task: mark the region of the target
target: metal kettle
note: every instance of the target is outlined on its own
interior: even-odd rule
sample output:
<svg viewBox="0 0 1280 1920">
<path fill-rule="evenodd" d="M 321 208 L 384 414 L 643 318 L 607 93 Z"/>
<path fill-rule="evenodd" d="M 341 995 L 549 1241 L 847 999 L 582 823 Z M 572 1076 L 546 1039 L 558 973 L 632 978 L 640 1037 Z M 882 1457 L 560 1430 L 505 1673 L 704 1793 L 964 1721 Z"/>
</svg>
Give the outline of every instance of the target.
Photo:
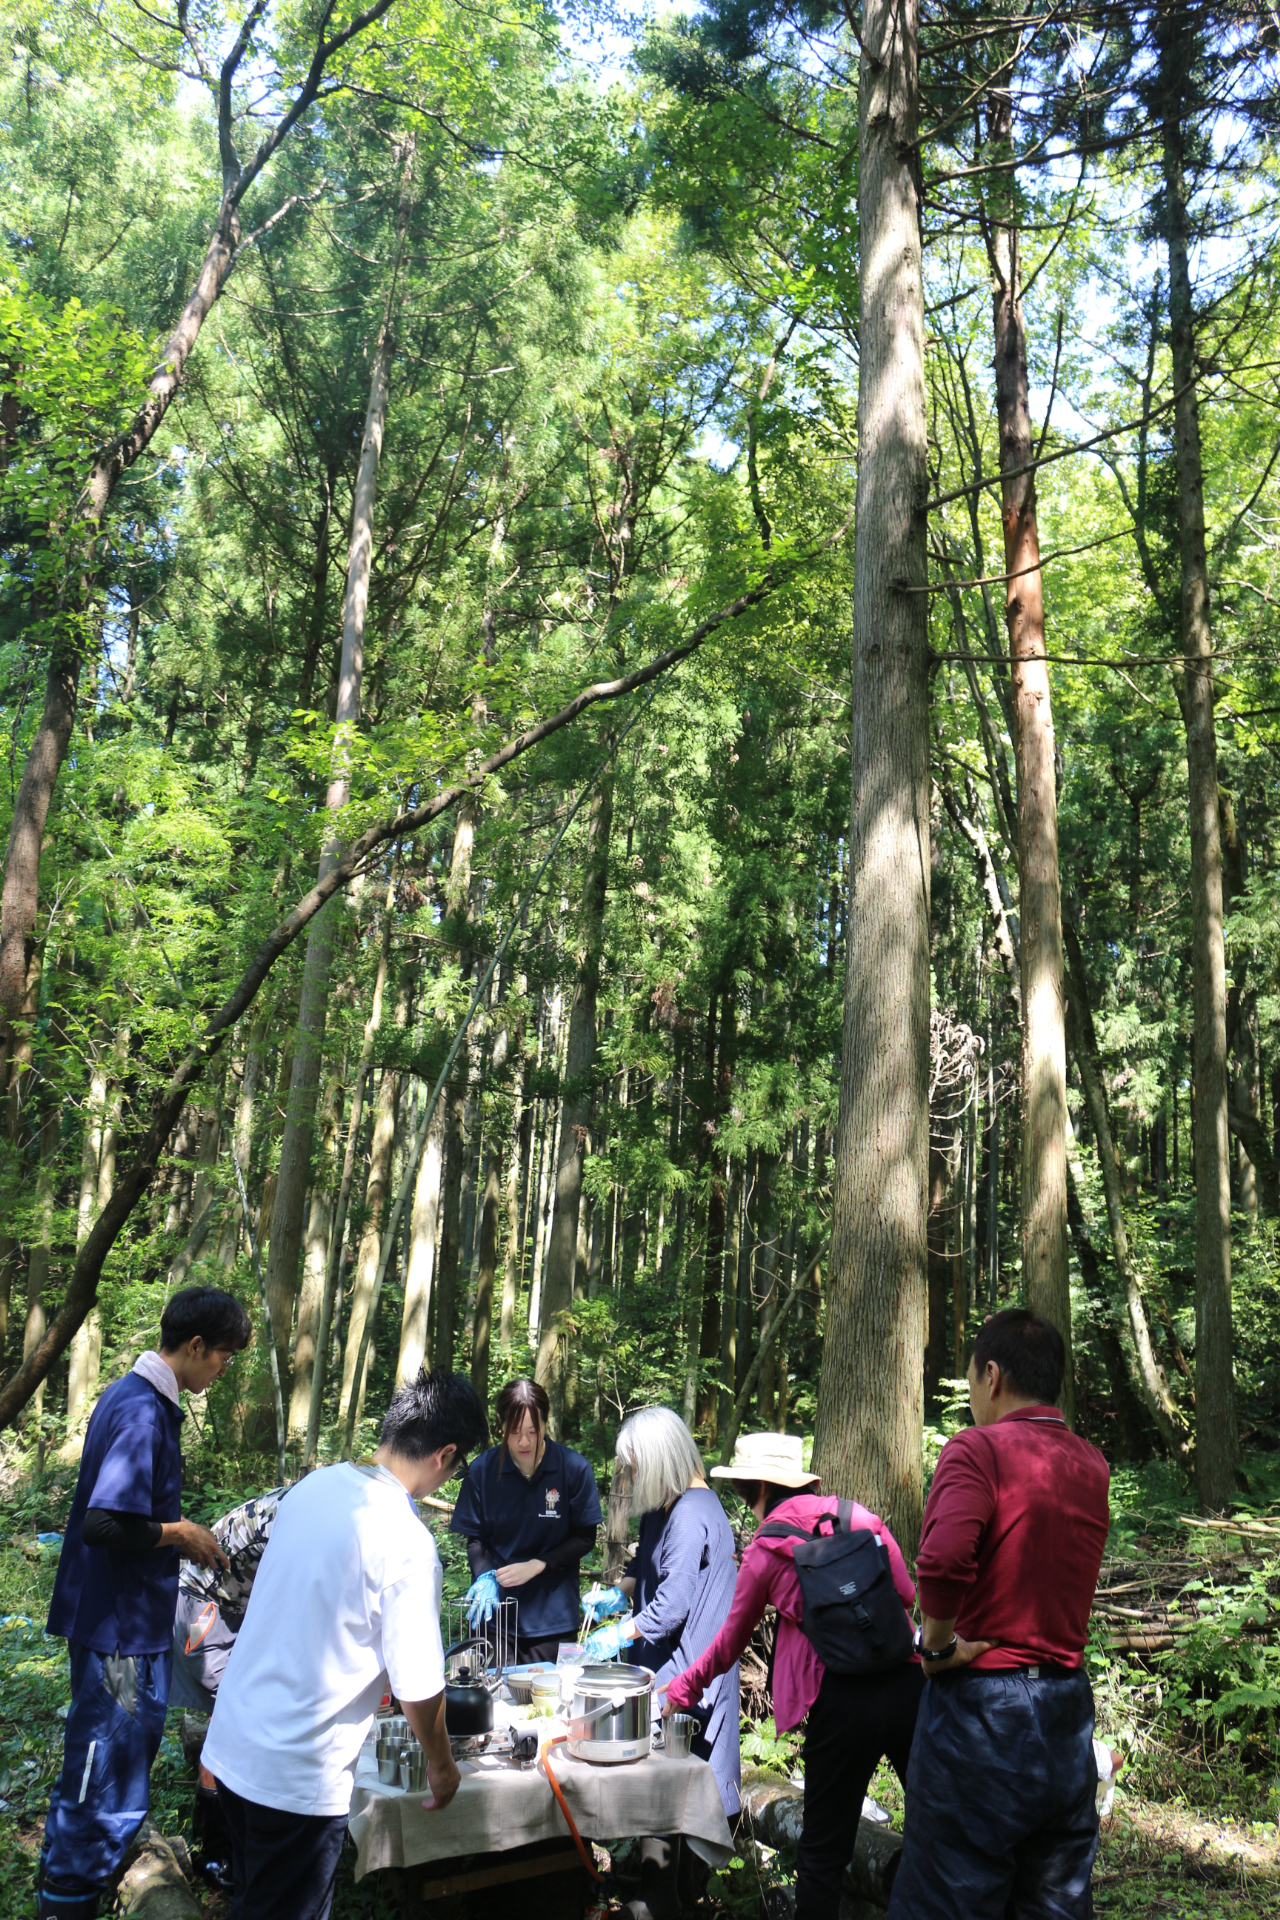
<svg viewBox="0 0 1280 1920">
<path fill-rule="evenodd" d="M 446 1650 L 445 1718 L 446 1732 L 450 1738 L 471 1737 L 492 1732 L 494 1725 L 493 1696 L 481 1677 L 466 1671 L 450 1678 L 448 1664 L 453 1657 L 482 1646 L 486 1651 L 486 1659 L 492 1658 L 492 1649 L 484 1636 L 477 1636 L 454 1644 Z"/>
</svg>

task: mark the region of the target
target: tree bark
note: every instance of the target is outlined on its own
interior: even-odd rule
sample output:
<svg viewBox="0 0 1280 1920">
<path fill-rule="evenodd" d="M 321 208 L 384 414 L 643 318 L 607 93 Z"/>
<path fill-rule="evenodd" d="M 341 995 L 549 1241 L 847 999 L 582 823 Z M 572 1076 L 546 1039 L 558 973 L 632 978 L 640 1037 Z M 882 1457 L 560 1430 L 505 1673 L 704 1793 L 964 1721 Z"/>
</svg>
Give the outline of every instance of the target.
<svg viewBox="0 0 1280 1920">
<path fill-rule="evenodd" d="M 1074 928 L 1068 922 L 1064 931 L 1069 964 L 1064 975 L 1068 998 L 1070 1040 L 1095 1138 L 1115 1262 L 1125 1296 L 1131 1334 L 1137 1358 L 1140 1387 L 1160 1434 L 1172 1453 L 1185 1466 L 1191 1465 L 1192 1441 L 1185 1420 L 1170 1391 L 1168 1381 L 1154 1349 L 1139 1277 L 1130 1249 L 1124 1213 L 1121 1177 L 1105 1088 L 1096 1062 L 1097 1051 L 1082 955 Z"/>
<path fill-rule="evenodd" d="M 721 1445 L 721 1465 L 729 1463 L 752 1394 L 756 1389 L 760 1373 L 772 1353 L 790 1312 L 800 1292 L 815 1272 L 825 1251 L 825 1247 L 812 1257 L 806 1272 L 795 1279 L 762 1326 L 761 1337 L 728 1420 Z"/>
<path fill-rule="evenodd" d="M 1195 39 L 1191 17 L 1183 6 L 1175 6 L 1157 16 L 1165 241 L 1168 255 L 1170 344 L 1174 390 L 1174 441 L 1181 576 L 1180 609 L 1185 674 L 1181 700 L 1186 734 L 1191 865 L 1195 1097 L 1197 1491 L 1202 1511 L 1221 1511 L 1236 1497 L 1237 1423 L 1234 1397 L 1223 881 L 1201 438 L 1198 408 L 1195 324 L 1189 266 L 1189 228 L 1185 176 L 1186 122 Z"/>
<path fill-rule="evenodd" d="M 1021 282 L 1020 231 L 1013 218 L 1002 210 L 989 216 L 988 247 L 992 272 L 996 402 L 999 436 L 1006 591 L 1006 617 L 1012 669 L 1020 895 L 1022 1038 L 1021 1218 L 1023 1279 L 1028 1306 L 1057 1325 L 1067 1348 L 1061 1407 L 1069 1426 L 1074 1422 L 1066 1183 L 1066 1054 L 1054 732 L 1046 647 L 1035 472 L 1026 470 L 1034 455 Z M 1013 96 L 1002 87 L 991 95 L 987 116 L 992 146 L 998 154 L 1011 150 Z M 1012 184 L 991 194 L 1012 194 Z"/>
<path fill-rule="evenodd" d="M 457 1334 L 458 1282 L 464 1224 L 463 1198 L 470 1143 L 468 1137 L 470 1068 L 473 1056 L 469 1046 L 462 1075 L 445 1091 L 446 1131 L 441 1205 L 443 1213 L 438 1264 L 435 1363 L 452 1371 Z M 471 866 L 477 816 L 477 804 L 469 797 L 457 810 L 445 912 L 464 937 L 471 918 Z M 470 979 L 472 956 L 465 946 L 460 949 L 460 975 L 463 984 Z"/>
<path fill-rule="evenodd" d="M 334 1321 L 334 1308 L 338 1293 L 345 1229 L 375 1038 L 380 1025 L 390 953 L 397 870 L 393 861 L 384 904 L 379 956 L 348 1123 L 341 1178 L 329 1236 L 307 1416 L 304 1467 L 309 1470 L 316 1462 L 320 1420 Z"/>
<path fill-rule="evenodd" d="M 608 771 L 602 777 L 592 806 L 581 912 L 582 952 L 569 1024 L 553 1220 L 544 1276 L 535 1378 L 547 1388 L 551 1400 L 553 1431 L 562 1431 L 569 1340 L 564 1318 L 571 1312 L 575 1282 L 582 1178 L 592 1106 L 596 1024 L 613 805 L 613 777 Z"/>
<path fill-rule="evenodd" d="M 507 1141 L 505 1205 L 506 1217 L 506 1239 L 499 1333 L 499 1344 L 505 1355 L 512 1347 L 519 1287 L 521 1214 L 519 1195 L 523 1109 L 523 1060 L 517 1065 L 512 1095 L 510 1127 Z M 522 1001 L 528 987 L 522 975 L 516 986 Z"/>
<path fill-rule="evenodd" d="M 341 1074 L 335 1069 L 330 1075 L 322 1103 L 320 1132 L 303 1253 L 303 1282 L 299 1293 L 293 1370 L 288 1415 L 288 1439 L 300 1441 L 306 1433 L 317 1350 L 317 1342 L 334 1211 L 333 1176 L 336 1170 L 336 1147 L 342 1108 Z"/>
<path fill-rule="evenodd" d="M 77 1250 L 87 1242 L 98 1213 L 98 1189 L 108 1088 L 107 1061 L 99 1054 L 91 1061 L 89 1086 L 83 1105 L 83 1132 L 80 1181 L 77 1205 Z M 101 1345 L 100 1319 L 96 1307 L 79 1326 L 71 1343 L 67 1395 L 67 1423 L 69 1431 L 81 1424 L 96 1384 Z"/>
<path fill-rule="evenodd" d="M 726 1226 L 726 1180 L 722 1177 L 723 1157 L 715 1148 L 721 1120 L 731 1100 L 737 1046 L 736 999 L 732 986 L 722 992 L 717 1071 L 713 1034 L 707 1035 L 713 1050 L 708 1060 L 710 1108 L 704 1133 L 711 1166 L 711 1179 L 708 1194 L 698 1354 L 702 1384 L 697 1398 L 696 1419 L 709 1447 L 715 1446 L 718 1429 L 718 1391 L 715 1377 L 721 1342 L 721 1282 Z"/>
<path fill-rule="evenodd" d="M 0 1052 L 0 1084 L 4 1084 L 3 1131 L 0 1140 L 0 1253 L 0 1356 L 6 1352 L 10 1296 L 20 1257 L 16 1215 L 27 1176 L 24 1161 L 24 1114 L 28 1107 L 34 1074 L 35 1047 L 44 959 L 43 943 L 33 944 L 27 970 L 20 1021 L 7 1031 L 7 1050 Z"/>
<path fill-rule="evenodd" d="M 926 601 L 927 438 L 918 148 L 918 12 L 916 0 L 867 0 L 862 17 L 859 79 L 860 369 L 852 704 L 852 798 L 840 1111 L 833 1166 L 833 1231 L 826 1338 L 816 1417 L 814 1464 L 828 1491 L 863 1499 L 881 1513 L 909 1556 L 915 1553 L 922 1513 L 922 1371 L 925 1319 L 928 1134 L 930 815 Z"/>
<path fill-rule="evenodd" d="M 36 1234 L 29 1253 L 26 1313 L 23 1332 L 23 1361 L 37 1349 L 47 1329 L 44 1293 L 47 1285 L 51 1255 L 54 1207 L 54 1169 L 60 1130 L 57 1103 L 50 1103 L 43 1118 L 39 1139 L 39 1163 L 36 1186 Z M 44 1391 L 42 1382 L 32 1400 L 39 1462 L 43 1466 L 44 1440 L 42 1428 Z"/>
<path fill-rule="evenodd" d="M 757 1384 L 757 1418 L 762 1428 L 770 1428 L 774 1425 L 776 1370 L 773 1348 L 764 1344 L 762 1336 L 776 1307 L 780 1264 L 779 1253 L 780 1231 L 777 1219 L 775 1193 L 778 1157 L 761 1152 L 759 1162 L 756 1233 L 751 1276 L 752 1297 L 761 1338 L 757 1338 L 753 1363 Z"/>
<path fill-rule="evenodd" d="M 1233 1105 L 1227 1110 L 1230 1130 L 1235 1134 L 1256 1178 L 1256 1205 L 1269 1218 L 1280 1217 L 1280 1171 L 1266 1129 L 1258 1117 Z"/>
<path fill-rule="evenodd" d="M 55 1205 L 55 1179 L 61 1128 L 61 1097 L 57 1075 L 66 1043 L 66 1015 L 63 994 L 71 978 L 73 958 L 71 949 L 65 943 L 59 953 L 49 1014 L 48 1050 L 40 1074 L 39 1101 L 41 1114 L 38 1141 L 35 1235 L 29 1252 L 26 1319 L 24 1323 L 23 1356 L 25 1361 L 37 1349 L 47 1330 L 45 1295 L 51 1262 Z M 43 1411 L 43 1386 L 33 1397 L 39 1465 L 44 1465 Z"/>
<path fill-rule="evenodd" d="M 282 1374 L 287 1366 L 306 1191 L 310 1174 L 316 1101 L 322 1058 L 333 950 L 335 902 L 316 917 L 308 937 L 285 1124 L 281 1145 L 267 1269 L 267 1294 Z M 346 804 L 350 788 L 342 730 L 353 730 L 360 722 L 365 635 L 373 543 L 373 517 L 388 395 L 392 343 L 390 296 L 376 348 L 355 492 L 344 605 L 343 638 L 335 719 L 338 743 L 336 762 L 326 796 L 326 810 L 334 820 Z M 339 835 L 332 834 L 322 853 L 317 881 L 323 881 L 339 862 L 345 847 Z"/>
<path fill-rule="evenodd" d="M 488 1403 L 489 1354 L 494 1284 L 498 1253 L 498 1230 L 500 1199 L 500 1153 L 491 1149 L 486 1156 L 487 1164 L 479 1231 L 479 1263 L 474 1315 L 471 1372 L 472 1385 L 483 1405 Z"/>
<path fill-rule="evenodd" d="M 1094 1308 L 1094 1328 L 1110 1387 L 1120 1451 L 1126 1460 L 1140 1460 L 1148 1450 L 1148 1412 L 1132 1381 L 1129 1366 L 1114 1316 L 1110 1294 L 1102 1279 L 1102 1261 L 1093 1239 L 1082 1198 L 1083 1184 L 1078 1158 L 1068 1149 L 1068 1219 L 1084 1286 Z"/>
<path fill-rule="evenodd" d="M 563 1099 L 558 1097 L 554 1102 L 544 1099 L 541 1136 L 528 1323 L 529 1343 L 536 1348 L 540 1345 L 544 1321 L 542 1301 L 544 1261 L 554 1204 L 553 1169 L 557 1166 Z M 561 1042 L 567 1030 L 563 1015 L 564 989 L 557 985 L 547 1013 L 550 1049 L 558 1083 L 563 1083 L 567 1063 L 561 1055 Z"/>
<path fill-rule="evenodd" d="M 391 1068 L 383 1068 L 376 1107 L 368 1180 L 365 1193 L 366 1219 L 362 1234 L 343 1356 L 343 1372 L 338 1417 L 340 1423 L 347 1419 L 356 1364 L 379 1258 L 381 1219 L 390 1179 L 396 1124 L 397 1073 Z M 362 1391 L 372 1366 L 372 1346 L 361 1384 Z"/>
<path fill-rule="evenodd" d="M 924 1360 L 924 1380 L 926 1403 L 936 1403 L 941 1381 L 949 1373 L 952 1347 L 952 1271 L 949 1244 L 954 1170 L 937 1124 L 931 1120 L 929 1164 L 929 1207 L 927 1219 L 928 1263 L 926 1337 Z"/>
<path fill-rule="evenodd" d="M 396 1377 L 397 1386 L 413 1380 L 426 1362 L 428 1354 L 432 1298 L 440 1208 L 445 1126 L 445 1103 L 440 1101 L 432 1118 L 415 1183 L 410 1226 L 409 1252 L 405 1278 L 401 1338 Z"/>
<path fill-rule="evenodd" d="M 381 1228 L 384 1206 L 390 1190 L 402 1075 L 389 1066 L 383 1069 L 374 1121 L 365 1198 L 365 1220 L 362 1233 L 344 1353 L 339 1422 L 348 1422 L 344 1457 L 349 1456 L 352 1426 L 361 1418 L 364 1394 L 374 1366 L 373 1326 L 365 1333 L 366 1320 L 376 1313 L 380 1283 Z M 411 976 L 407 966 L 401 976 L 394 1017 L 397 1028 L 405 1029 L 410 1021 Z M 356 1402 L 352 1411 L 353 1382 Z"/>
<path fill-rule="evenodd" d="M 737 1322 L 737 1300 L 742 1221 L 742 1199 L 743 1175 L 741 1162 L 731 1162 L 726 1241 L 722 1278 L 722 1302 L 720 1328 L 720 1381 L 717 1414 L 717 1437 L 730 1419 L 736 1390 Z"/>
</svg>

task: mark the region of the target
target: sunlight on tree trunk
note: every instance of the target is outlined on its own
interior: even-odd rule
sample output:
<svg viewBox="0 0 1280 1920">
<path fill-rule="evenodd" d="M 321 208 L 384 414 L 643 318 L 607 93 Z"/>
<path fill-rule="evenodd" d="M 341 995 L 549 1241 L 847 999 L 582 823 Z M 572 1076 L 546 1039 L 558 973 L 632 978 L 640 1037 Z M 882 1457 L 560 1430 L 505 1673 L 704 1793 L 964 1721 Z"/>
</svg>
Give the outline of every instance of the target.
<svg viewBox="0 0 1280 1920">
<path fill-rule="evenodd" d="M 1016 753 L 1022 1024 L 1021 1218 L 1023 1281 L 1028 1306 L 1056 1324 L 1067 1347 L 1061 1407 L 1069 1425 L 1075 1424 L 1067 1229 L 1065 1136 L 1067 1123 L 1063 972 L 1054 730 L 1046 647 L 1035 472 L 1023 472 L 1036 453 L 1030 409 L 1019 228 L 1000 203 L 1015 190 L 998 182 L 989 191 L 996 405 L 1002 480 L 1006 620 L 1013 674 L 1014 745 Z M 994 152 L 1005 154 L 1012 144 L 1013 96 L 1002 87 L 994 93 L 987 112 Z"/>
<path fill-rule="evenodd" d="M 1184 174 L 1186 93 L 1195 47 L 1191 18 L 1180 6 L 1159 18 L 1158 37 L 1163 110 L 1161 129 L 1171 357 L 1175 398 L 1174 431 L 1185 684 L 1182 699 L 1187 751 L 1191 876 L 1195 1104 L 1197 1490 L 1203 1511 L 1222 1511 L 1236 1498 L 1237 1425 L 1234 1399 L 1225 958 L 1223 926 L 1223 873 L 1201 439 L 1197 387 L 1197 351 L 1189 261 L 1190 233 Z"/>
<path fill-rule="evenodd" d="M 487 1165 L 482 1199 L 479 1232 L 479 1263 L 474 1318 L 471 1370 L 472 1384 L 482 1403 L 487 1405 L 491 1324 L 495 1273 L 497 1268 L 500 1195 L 500 1156 L 491 1150 L 486 1156 Z"/>
<path fill-rule="evenodd" d="M 863 11 L 859 74 L 860 368 L 852 703 L 852 794 L 846 976 L 839 1121 L 833 1164 L 833 1227 L 826 1334 L 812 1459 L 827 1492 L 856 1496 L 881 1513 L 908 1555 L 916 1550 L 922 1511 L 922 1364 L 925 1326 L 928 1121 L 930 839 L 925 520 L 928 489 L 919 195 L 917 25 L 916 0 L 869 0 Z"/>
<path fill-rule="evenodd" d="M 551 1401 L 553 1434 L 563 1432 L 568 1337 L 562 1321 L 572 1304 L 576 1271 L 582 1176 L 593 1097 L 592 1075 L 596 1044 L 596 1019 L 613 804 L 612 774 L 604 775 L 593 804 L 589 830 L 583 898 L 582 956 L 569 1024 L 552 1231 L 543 1279 L 535 1378 L 547 1388 Z"/>
<path fill-rule="evenodd" d="M 440 1209 L 445 1123 L 445 1104 L 442 1098 L 435 1107 L 417 1174 L 412 1204 L 408 1260 L 405 1280 L 401 1336 L 396 1375 L 397 1386 L 414 1379 L 426 1360 L 431 1319 L 432 1293 Z"/>
</svg>

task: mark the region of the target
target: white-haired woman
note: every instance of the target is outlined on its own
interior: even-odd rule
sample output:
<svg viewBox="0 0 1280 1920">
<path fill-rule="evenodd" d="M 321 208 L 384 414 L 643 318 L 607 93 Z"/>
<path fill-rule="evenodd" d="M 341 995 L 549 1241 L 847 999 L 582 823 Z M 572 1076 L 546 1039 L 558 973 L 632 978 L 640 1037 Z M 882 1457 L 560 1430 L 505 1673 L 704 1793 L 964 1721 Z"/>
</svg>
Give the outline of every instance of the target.
<svg viewBox="0 0 1280 1920">
<path fill-rule="evenodd" d="M 632 1514 L 640 1516 L 639 1540 L 629 1577 L 618 1585 L 617 1603 L 631 1602 L 631 1616 L 605 1626 L 586 1642 L 591 1657 L 610 1658 L 621 1650 L 632 1660 L 654 1670 L 659 1688 L 698 1659 L 717 1637 L 731 1607 L 736 1574 L 733 1534 L 718 1497 L 708 1486 L 699 1452 L 685 1423 L 672 1411 L 654 1406 L 629 1416 L 616 1442 L 616 1459 L 633 1473 Z M 699 1704 L 709 1716 L 694 1749 L 712 1764 L 727 1815 L 732 1819 L 740 1811 L 739 1671 L 736 1663 L 710 1683 Z M 655 1920 L 661 1920 L 667 1904 L 652 1874 L 645 1874 L 644 1896 Z"/>
</svg>

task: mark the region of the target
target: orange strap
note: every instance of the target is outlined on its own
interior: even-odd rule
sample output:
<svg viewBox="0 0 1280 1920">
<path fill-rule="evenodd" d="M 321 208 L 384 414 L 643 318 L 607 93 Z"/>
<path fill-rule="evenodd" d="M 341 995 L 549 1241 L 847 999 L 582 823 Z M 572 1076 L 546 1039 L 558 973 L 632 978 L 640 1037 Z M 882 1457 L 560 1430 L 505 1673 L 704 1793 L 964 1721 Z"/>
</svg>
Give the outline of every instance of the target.
<svg viewBox="0 0 1280 1920">
<path fill-rule="evenodd" d="M 211 1629 L 218 1615 L 217 1603 L 210 1601 L 198 1616 L 186 1641 L 185 1652 L 189 1655 L 195 1652 Z"/>
<path fill-rule="evenodd" d="M 585 1846 L 563 1794 L 553 1768 L 548 1759 L 549 1748 L 565 1743 L 569 1736 L 561 1735 L 543 1744 L 540 1753 L 542 1765 L 588 1874 L 598 1883 L 602 1883 L 604 1877 L 596 1868 Z"/>
</svg>

